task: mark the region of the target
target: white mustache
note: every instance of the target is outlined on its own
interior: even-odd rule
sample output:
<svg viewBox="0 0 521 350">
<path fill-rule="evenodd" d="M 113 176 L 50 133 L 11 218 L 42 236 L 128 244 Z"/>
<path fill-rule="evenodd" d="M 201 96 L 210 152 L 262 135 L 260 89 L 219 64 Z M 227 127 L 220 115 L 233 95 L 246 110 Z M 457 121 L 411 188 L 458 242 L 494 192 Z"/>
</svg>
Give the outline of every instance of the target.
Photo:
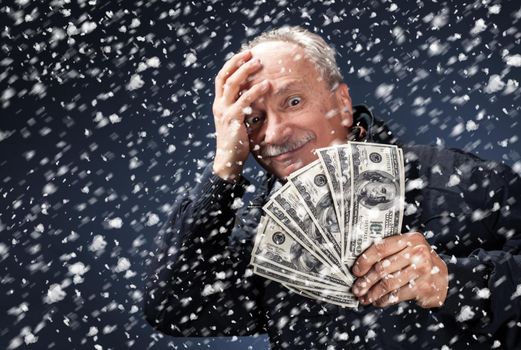
<svg viewBox="0 0 521 350">
<path fill-rule="evenodd" d="M 287 142 L 281 145 L 271 145 L 271 144 L 261 147 L 261 151 L 260 154 L 263 158 L 268 157 L 275 157 L 282 154 L 293 151 L 293 150 L 297 149 L 302 146 L 306 143 L 316 138 L 312 133 L 309 133 L 302 138 L 302 139 L 294 141 Z"/>
</svg>

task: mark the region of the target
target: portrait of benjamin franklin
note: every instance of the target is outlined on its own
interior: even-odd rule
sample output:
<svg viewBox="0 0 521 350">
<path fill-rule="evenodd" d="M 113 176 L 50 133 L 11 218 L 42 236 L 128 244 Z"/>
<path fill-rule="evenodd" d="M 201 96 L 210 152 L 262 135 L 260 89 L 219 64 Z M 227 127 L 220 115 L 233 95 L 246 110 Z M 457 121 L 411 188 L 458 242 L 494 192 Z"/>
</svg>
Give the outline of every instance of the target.
<svg viewBox="0 0 521 350">
<path fill-rule="evenodd" d="M 306 235 L 311 241 L 316 242 L 320 242 L 322 241 L 322 237 L 311 217 L 312 216 L 306 215 L 303 221 Z"/>
<path fill-rule="evenodd" d="M 320 200 L 317 205 L 318 211 L 320 217 L 318 218 L 319 222 L 325 224 L 326 228 L 330 233 L 334 234 L 340 232 L 340 228 L 339 224 L 334 207 L 331 195 L 324 195 Z"/>
<path fill-rule="evenodd" d="M 356 197 L 361 205 L 368 208 L 377 208 L 381 210 L 385 210 L 392 207 L 398 198 L 399 190 L 398 183 L 387 173 L 380 171 L 368 171 L 360 174 L 354 182 L 356 187 L 355 189 Z"/>
<path fill-rule="evenodd" d="M 315 273 L 320 274 L 320 268 L 322 263 L 317 259 L 299 243 L 296 242 L 290 246 L 290 254 L 292 263 L 294 263 L 298 270 L 302 272 L 311 272 Z"/>
</svg>

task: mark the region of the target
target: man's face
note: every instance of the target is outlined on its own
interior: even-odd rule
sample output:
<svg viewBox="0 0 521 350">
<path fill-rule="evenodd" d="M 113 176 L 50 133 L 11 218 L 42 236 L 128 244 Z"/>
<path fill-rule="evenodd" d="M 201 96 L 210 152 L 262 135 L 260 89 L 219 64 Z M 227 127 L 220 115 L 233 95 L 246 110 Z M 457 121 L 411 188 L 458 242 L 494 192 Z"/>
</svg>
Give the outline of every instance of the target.
<svg viewBox="0 0 521 350">
<path fill-rule="evenodd" d="M 251 49 L 253 58 L 259 58 L 262 64 L 262 69 L 252 77 L 246 88 L 267 79 L 271 88 L 262 98 L 252 104 L 251 113 L 246 115 L 245 121 L 248 128 L 250 140 L 250 149 L 259 163 L 269 172 L 283 179 L 293 172 L 317 159 L 316 149 L 347 141 L 349 128 L 352 124 L 351 102 L 346 84 L 340 84 L 333 93 L 315 67 L 306 57 L 303 49 L 294 44 L 276 41 L 261 43 Z"/>
</svg>

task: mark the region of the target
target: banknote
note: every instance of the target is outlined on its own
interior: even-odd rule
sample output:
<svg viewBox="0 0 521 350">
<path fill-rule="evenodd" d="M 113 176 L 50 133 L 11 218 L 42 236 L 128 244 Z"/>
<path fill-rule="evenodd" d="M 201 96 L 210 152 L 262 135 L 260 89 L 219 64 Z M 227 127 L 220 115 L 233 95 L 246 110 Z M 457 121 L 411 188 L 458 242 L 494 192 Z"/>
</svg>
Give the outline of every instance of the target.
<svg viewBox="0 0 521 350">
<path fill-rule="evenodd" d="M 312 238 L 317 234 L 321 240 L 322 238 L 318 232 L 318 230 L 311 219 L 309 217 L 307 212 L 303 208 L 300 212 L 308 217 L 307 222 L 313 224 L 311 225 L 299 226 L 288 214 L 288 212 L 292 212 L 291 216 L 299 218 L 298 222 L 305 222 L 305 218 L 300 217 L 296 210 L 294 213 L 294 207 L 286 206 L 287 211 L 282 208 L 274 199 L 271 199 L 263 208 L 267 215 L 269 216 L 287 232 L 311 254 L 324 264 L 330 266 L 334 273 L 342 273 L 341 269 L 338 268 L 338 262 L 331 261 L 327 254 L 326 255 L 321 247 L 324 243 L 323 240 L 318 241 L 313 241 Z M 306 232 L 317 232 L 316 234 L 306 234 Z"/>
<path fill-rule="evenodd" d="M 330 266 L 337 266 L 341 265 L 341 260 L 334 253 L 330 243 L 325 240 L 311 216 L 293 184 L 288 181 L 279 191 L 275 193 L 263 208 L 277 218 L 277 214 L 268 209 L 272 208 L 271 202 L 276 202 L 279 206 L 294 223 L 297 229 L 292 231 L 295 237 L 302 237 L 301 241 L 306 242 L 315 247 L 312 249 L 318 251 Z"/>
<path fill-rule="evenodd" d="M 342 194 L 342 203 L 344 219 L 344 225 L 343 234 L 341 238 L 342 248 L 342 261 L 347 261 L 346 256 L 352 256 L 356 253 L 351 250 L 351 243 L 352 236 L 351 232 L 352 214 L 351 216 L 352 208 L 352 185 L 351 180 L 352 176 L 351 173 L 352 169 L 351 164 L 350 147 L 347 145 L 343 145 L 336 148 L 339 161 L 340 173 L 340 183 Z"/>
<path fill-rule="evenodd" d="M 359 304 L 357 299 L 352 293 L 348 292 L 340 292 L 333 290 L 324 289 L 320 290 L 305 288 L 297 288 L 290 285 L 284 284 L 285 287 L 291 291 L 300 295 L 310 298 L 338 305 L 342 307 L 356 308 Z"/>
<path fill-rule="evenodd" d="M 350 266 L 362 252 L 370 246 L 375 240 L 399 233 L 401 228 L 400 224 L 403 213 L 403 184 L 404 180 L 403 167 L 397 147 L 390 145 L 349 142 L 352 168 L 352 213 L 351 236 L 349 254 L 344 256 L 345 262 Z"/>
<path fill-rule="evenodd" d="M 324 171 L 332 198 L 340 230 L 341 241 L 344 234 L 344 226 L 343 199 L 342 194 L 340 166 L 338 156 L 337 147 L 320 148 L 317 152 Z"/>
<path fill-rule="evenodd" d="M 332 197 L 327 184 L 327 179 L 319 161 L 315 161 L 295 172 L 289 176 L 288 181 L 294 184 L 312 219 L 338 259 L 341 259 L 342 255 L 340 247 L 341 239 L 339 224 L 335 212 Z"/>
<path fill-rule="evenodd" d="M 335 286 L 326 285 L 313 281 L 311 281 L 297 274 L 290 272 L 283 273 L 282 270 L 275 270 L 267 269 L 261 266 L 253 265 L 253 272 L 256 274 L 271 280 L 294 288 L 310 290 L 311 291 L 320 291 L 326 288 L 332 288 L 332 290 L 335 290 Z M 341 292 L 340 287 L 338 292 Z"/>
<path fill-rule="evenodd" d="M 261 276 L 283 284 L 292 286 L 294 288 L 307 288 L 310 290 L 321 290 L 325 288 L 326 284 L 313 280 L 309 275 L 301 274 L 294 271 L 286 271 L 285 269 L 265 261 L 261 266 L 256 264 L 256 257 L 252 254 L 250 263 L 253 267 L 253 272 Z M 266 216 L 262 216 L 258 227 L 259 233 L 264 232 L 266 225 L 270 219 Z M 264 238 L 264 234 L 256 234 L 253 251 L 257 250 L 259 245 Z M 344 286 L 336 287 L 331 285 L 326 286 L 334 290 L 337 289 L 340 291 L 346 290 Z"/>
<path fill-rule="evenodd" d="M 256 240 L 252 256 L 252 264 L 256 265 L 260 267 L 268 268 L 265 264 L 270 263 L 271 269 L 276 269 L 308 276 L 314 280 L 321 283 L 343 286 L 347 289 L 348 285 L 342 274 L 334 272 L 332 267 L 323 263 L 307 250 L 277 223 L 269 216 L 263 224 L 260 234 L 260 238 Z"/>
<path fill-rule="evenodd" d="M 371 143 L 349 142 L 346 144 L 317 150 L 318 159 L 291 174 L 282 188 L 272 194 L 263 209 L 266 214 L 261 220 L 256 237 L 251 261 L 254 273 L 279 283 L 302 296 L 349 308 L 357 307 L 358 302 L 350 290 L 354 279 L 348 268 L 374 241 L 400 232 L 402 226 L 405 183 L 403 151 L 397 146 Z"/>
</svg>

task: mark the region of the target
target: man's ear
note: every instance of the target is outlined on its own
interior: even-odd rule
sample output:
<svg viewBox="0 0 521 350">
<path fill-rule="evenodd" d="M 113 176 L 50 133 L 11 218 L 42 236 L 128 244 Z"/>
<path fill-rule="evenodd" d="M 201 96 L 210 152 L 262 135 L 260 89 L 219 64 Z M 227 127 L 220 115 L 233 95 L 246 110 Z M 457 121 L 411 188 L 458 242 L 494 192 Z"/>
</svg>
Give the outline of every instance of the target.
<svg viewBox="0 0 521 350">
<path fill-rule="evenodd" d="M 352 103 L 347 84 L 341 82 L 337 87 L 335 93 L 337 100 L 341 107 L 342 125 L 349 128 L 353 125 Z"/>
</svg>

